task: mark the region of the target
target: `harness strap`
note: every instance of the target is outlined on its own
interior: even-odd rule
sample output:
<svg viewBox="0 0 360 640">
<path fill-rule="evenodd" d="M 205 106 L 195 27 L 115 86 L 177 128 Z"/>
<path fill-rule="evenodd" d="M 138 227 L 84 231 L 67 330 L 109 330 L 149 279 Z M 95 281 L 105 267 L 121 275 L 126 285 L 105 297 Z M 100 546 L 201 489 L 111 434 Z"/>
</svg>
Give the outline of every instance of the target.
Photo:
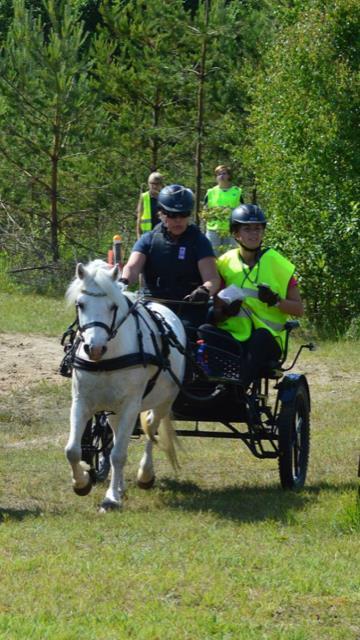
<svg viewBox="0 0 360 640">
<path fill-rule="evenodd" d="M 152 301 L 147 300 L 143 305 L 147 310 L 151 317 L 157 325 L 161 334 L 165 338 L 169 354 L 169 344 L 177 349 L 184 357 L 190 361 L 199 378 L 205 380 L 209 380 L 207 375 L 196 361 L 190 350 L 181 344 L 172 328 L 161 314 L 153 309 L 148 309 L 147 304 Z M 184 388 L 183 384 L 172 370 L 168 356 L 163 361 L 162 368 L 167 371 L 184 396 L 192 400 L 205 403 L 223 393 L 225 390 L 224 386 L 219 385 L 209 394 L 205 396 L 199 396 L 190 392 Z M 155 342 L 154 347 L 158 353 L 158 348 Z M 158 373 L 156 376 L 160 373 L 160 369 Z"/>
<path fill-rule="evenodd" d="M 140 352 L 117 357 L 97 362 L 89 361 L 79 357 L 75 353 L 81 339 L 76 334 L 76 329 L 78 325 L 78 317 L 64 334 L 62 340 L 63 346 L 68 336 L 70 344 L 65 345 L 66 356 L 61 364 L 60 373 L 70 378 L 72 368 L 94 372 L 105 371 L 112 371 L 141 364 L 145 367 L 149 364 L 159 368 L 148 382 L 143 397 L 150 393 L 154 387 L 161 371 L 166 370 L 179 388 L 187 397 L 200 401 L 206 401 L 220 393 L 222 389 L 217 389 L 208 396 L 198 397 L 186 391 L 181 382 L 171 369 L 171 364 L 169 360 L 170 345 L 178 350 L 186 359 L 190 359 L 194 368 L 200 378 L 207 379 L 207 377 L 189 350 L 181 344 L 172 328 L 160 313 L 148 308 L 147 304 L 150 300 L 144 302 L 138 299 L 134 304 L 127 299 L 129 310 L 116 328 L 114 333 L 131 313 L 136 319 L 136 325 Z M 160 349 L 154 332 L 143 316 L 142 318 L 149 330 L 155 354 L 148 354 L 143 351 L 142 333 L 136 308 L 139 302 L 156 325 L 161 339 L 161 349 Z"/>
<path fill-rule="evenodd" d="M 73 359 L 72 366 L 77 369 L 96 372 L 101 371 L 112 371 L 141 364 L 145 367 L 148 363 L 159 367 L 159 359 L 155 354 L 141 353 L 135 353 L 96 362 L 86 360 L 75 355 Z"/>
</svg>

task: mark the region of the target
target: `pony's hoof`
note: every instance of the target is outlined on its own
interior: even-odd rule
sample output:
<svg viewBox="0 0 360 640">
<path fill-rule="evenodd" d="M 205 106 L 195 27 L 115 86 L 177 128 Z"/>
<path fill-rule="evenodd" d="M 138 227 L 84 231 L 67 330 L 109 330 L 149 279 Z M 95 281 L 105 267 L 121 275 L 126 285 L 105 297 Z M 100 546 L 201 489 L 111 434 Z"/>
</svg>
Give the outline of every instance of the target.
<svg viewBox="0 0 360 640">
<path fill-rule="evenodd" d="M 87 484 L 83 487 L 79 487 L 73 486 L 73 489 L 75 493 L 79 496 L 85 496 L 89 494 L 92 488 L 93 484 L 90 476 L 89 475 L 89 480 Z"/>
<path fill-rule="evenodd" d="M 147 490 L 151 489 L 154 485 L 155 481 L 155 474 L 151 479 L 147 481 L 143 481 L 139 479 L 137 479 L 137 483 L 138 487 L 142 489 Z"/>
<path fill-rule="evenodd" d="M 101 504 L 99 509 L 99 513 L 106 513 L 110 511 L 118 511 L 122 508 L 121 507 L 120 503 L 115 502 L 108 499 L 105 499 Z"/>
</svg>

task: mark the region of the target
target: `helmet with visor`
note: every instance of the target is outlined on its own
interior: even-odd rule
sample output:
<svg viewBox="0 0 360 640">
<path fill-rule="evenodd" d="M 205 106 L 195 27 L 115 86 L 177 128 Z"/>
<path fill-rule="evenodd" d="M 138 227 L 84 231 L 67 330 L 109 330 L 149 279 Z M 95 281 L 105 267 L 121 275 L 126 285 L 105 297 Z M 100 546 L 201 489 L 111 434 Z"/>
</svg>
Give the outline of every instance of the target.
<svg viewBox="0 0 360 640">
<path fill-rule="evenodd" d="M 169 217 L 174 217 L 178 216 L 182 217 L 186 217 L 190 216 L 194 205 L 194 197 L 193 193 L 190 189 L 178 184 L 173 184 L 165 187 L 160 191 L 158 198 L 158 208 Z"/>
</svg>

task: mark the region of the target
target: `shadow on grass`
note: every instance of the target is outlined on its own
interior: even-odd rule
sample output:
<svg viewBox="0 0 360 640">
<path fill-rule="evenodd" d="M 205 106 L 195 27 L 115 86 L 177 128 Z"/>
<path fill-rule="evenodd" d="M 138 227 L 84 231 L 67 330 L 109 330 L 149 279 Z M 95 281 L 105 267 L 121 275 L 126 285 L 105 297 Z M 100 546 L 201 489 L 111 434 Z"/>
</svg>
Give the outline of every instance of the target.
<svg viewBox="0 0 360 640">
<path fill-rule="evenodd" d="M 22 521 L 29 517 L 38 517 L 44 513 L 40 508 L 19 509 L 3 507 L 0 504 L 0 525 L 5 522 L 9 520 L 14 521 Z"/>
<path fill-rule="evenodd" d="M 230 520 L 245 522 L 253 522 L 271 520 L 287 523 L 292 523 L 296 512 L 302 510 L 316 501 L 321 492 L 342 493 L 346 491 L 355 489 L 355 484 L 347 483 L 336 485 L 321 483 L 307 487 L 301 491 L 284 491 L 280 487 L 268 486 L 232 486 L 216 489 L 217 488 L 204 489 L 193 483 L 180 482 L 173 479 L 164 478 L 161 483 L 162 499 L 166 506 L 190 512 L 209 512 Z"/>
</svg>

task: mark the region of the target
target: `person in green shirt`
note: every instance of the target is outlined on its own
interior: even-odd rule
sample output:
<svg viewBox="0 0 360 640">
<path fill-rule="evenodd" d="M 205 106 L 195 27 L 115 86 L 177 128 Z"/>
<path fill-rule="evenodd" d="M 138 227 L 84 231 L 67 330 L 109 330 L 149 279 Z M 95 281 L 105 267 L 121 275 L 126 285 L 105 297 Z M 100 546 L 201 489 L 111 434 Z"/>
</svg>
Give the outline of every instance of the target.
<svg viewBox="0 0 360 640">
<path fill-rule="evenodd" d="M 232 184 L 232 178 L 231 167 L 224 165 L 220 165 L 215 168 L 215 173 L 217 185 L 208 190 L 205 196 L 203 216 L 206 224 L 206 235 L 210 241 L 217 256 L 227 250 L 236 246 L 236 244 L 232 236 L 229 232 L 228 221 L 231 211 L 243 202 L 242 193 L 242 189 Z"/>
<path fill-rule="evenodd" d="M 283 255 L 271 247 L 263 247 L 263 239 L 267 222 L 265 215 L 257 205 L 243 204 L 233 210 L 230 216 L 230 230 L 236 241 L 237 247 L 220 256 L 217 261 L 217 268 L 223 283 L 214 300 L 213 324 L 200 325 L 198 334 L 208 344 L 242 356 L 244 365 L 243 374 L 243 383 L 245 388 L 257 377 L 266 362 L 279 359 L 284 349 L 285 331 L 285 324 L 289 316 L 301 317 L 305 311 L 295 276 L 295 266 Z"/>
</svg>

